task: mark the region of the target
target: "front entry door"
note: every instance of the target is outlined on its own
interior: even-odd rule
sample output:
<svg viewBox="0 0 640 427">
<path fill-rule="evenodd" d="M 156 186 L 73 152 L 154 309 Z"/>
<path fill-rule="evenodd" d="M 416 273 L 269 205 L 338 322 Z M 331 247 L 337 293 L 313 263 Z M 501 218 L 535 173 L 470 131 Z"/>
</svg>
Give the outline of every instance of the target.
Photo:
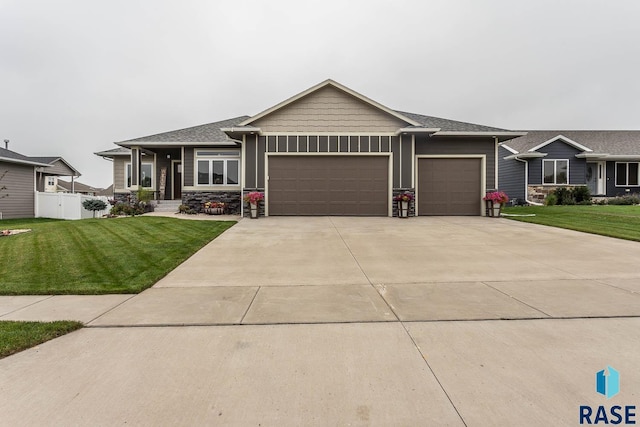
<svg viewBox="0 0 640 427">
<path fill-rule="evenodd" d="M 181 193 L 182 183 L 182 163 L 178 162 L 174 162 L 172 169 L 172 186 L 173 188 L 172 199 L 176 200 L 180 200 L 182 197 Z"/>
<path fill-rule="evenodd" d="M 586 174 L 586 178 L 587 186 L 589 190 L 592 195 L 605 195 L 605 162 L 596 162 L 594 163 L 587 163 Z"/>
</svg>

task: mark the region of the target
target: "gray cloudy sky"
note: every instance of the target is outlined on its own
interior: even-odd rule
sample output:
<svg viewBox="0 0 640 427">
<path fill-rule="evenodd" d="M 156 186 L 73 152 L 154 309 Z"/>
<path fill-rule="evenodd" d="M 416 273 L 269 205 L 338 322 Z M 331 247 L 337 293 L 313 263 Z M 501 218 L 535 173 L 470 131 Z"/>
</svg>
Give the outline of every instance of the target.
<svg viewBox="0 0 640 427">
<path fill-rule="evenodd" d="M 0 0 L 0 140 L 10 139 L 10 149 L 26 155 L 61 155 L 84 174 L 79 180 L 93 186 L 108 186 L 112 181 L 110 164 L 92 153 L 114 147 L 113 142 L 259 112 L 329 77 L 391 108 L 511 129 L 640 129 L 640 1 L 636 0 L 411 0 L 287 0 L 253 1 L 183 0 Z"/>
</svg>

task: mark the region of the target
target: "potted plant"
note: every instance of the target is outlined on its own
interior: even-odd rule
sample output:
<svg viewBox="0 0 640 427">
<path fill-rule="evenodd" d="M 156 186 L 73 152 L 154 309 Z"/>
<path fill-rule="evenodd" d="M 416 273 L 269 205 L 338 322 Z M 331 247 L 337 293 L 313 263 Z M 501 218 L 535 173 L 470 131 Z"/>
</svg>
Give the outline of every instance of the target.
<svg viewBox="0 0 640 427">
<path fill-rule="evenodd" d="M 505 192 L 499 191 L 492 192 L 488 192 L 483 199 L 486 203 L 487 211 L 490 217 L 500 217 L 501 208 L 504 203 L 508 202 L 509 199 Z"/>
<path fill-rule="evenodd" d="M 400 218 L 407 218 L 408 216 L 410 203 L 414 198 L 413 194 L 409 192 L 405 192 L 395 196 L 393 200 L 397 202 L 398 216 Z"/>
<path fill-rule="evenodd" d="M 259 214 L 258 207 L 260 201 L 264 200 L 264 194 L 260 192 L 249 192 L 243 198 L 245 202 L 249 203 L 250 207 L 250 218 L 257 219 Z"/>
</svg>

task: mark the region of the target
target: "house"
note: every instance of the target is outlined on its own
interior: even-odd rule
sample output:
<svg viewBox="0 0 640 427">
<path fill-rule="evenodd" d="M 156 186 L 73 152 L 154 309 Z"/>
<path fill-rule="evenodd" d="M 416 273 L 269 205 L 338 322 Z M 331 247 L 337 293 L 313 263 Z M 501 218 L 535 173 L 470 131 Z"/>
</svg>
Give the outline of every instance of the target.
<svg viewBox="0 0 640 427">
<path fill-rule="evenodd" d="M 44 191 L 46 184 L 53 178 L 59 176 L 80 176 L 78 172 L 60 157 L 29 157 L 10 150 L 6 148 L 0 148 L 0 188 L 7 187 L 0 192 L 0 219 L 35 217 L 35 191 Z"/>
<path fill-rule="evenodd" d="M 510 198 L 535 203 L 542 203 L 549 193 L 559 187 L 587 186 L 593 196 L 611 197 L 640 192 L 640 131 L 566 131 L 527 131 L 525 135 L 500 144 L 499 153 L 499 178 L 500 188 L 508 194 Z"/>
<path fill-rule="evenodd" d="M 96 188 L 77 181 L 67 181 L 60 179 L 56 178 L 56 192 L 70 193 L 81 194 L 92 196 L 99 196 L 104 190 L 100 188 Z"/>
<path fill-rule="evenodd" d="M 372 100 L 332 80 L 327 80 L 253 116 L 243 116 L 198 126 L 117 142 L 117 148 L 95 153 L 113 162 L 114 198 L 124 200 L 141 188 L 151 190 L 157 200 L 177 200 L 198 210 L 205 201 L 223 201 L 235 212 L 242 212 L 242 195 L 252 191 L 265 192 L 263 215 L 339 215 L 396 216 L 398 211 L 392 197 L 405 191 L 415 195 L 410 215 L 484 215 L 483 194 L 498 187 L 498 145 L 525 133 L 394 110 Z"/>
</svg>

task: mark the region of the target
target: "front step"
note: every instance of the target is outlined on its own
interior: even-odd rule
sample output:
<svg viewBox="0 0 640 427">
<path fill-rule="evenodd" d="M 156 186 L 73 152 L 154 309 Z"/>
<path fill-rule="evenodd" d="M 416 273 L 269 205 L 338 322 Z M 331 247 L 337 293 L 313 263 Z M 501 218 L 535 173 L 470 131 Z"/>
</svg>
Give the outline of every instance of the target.
<svg viewBox="0 0 640 427">
<path fill-rule="evenodd" d="M 181 200 L 163 200 L 159 201 L 154 201 L 154 212 L 171 212 L 175 213 L 179 211 L 179 207 L 182 203 Z"/>
</svg>

